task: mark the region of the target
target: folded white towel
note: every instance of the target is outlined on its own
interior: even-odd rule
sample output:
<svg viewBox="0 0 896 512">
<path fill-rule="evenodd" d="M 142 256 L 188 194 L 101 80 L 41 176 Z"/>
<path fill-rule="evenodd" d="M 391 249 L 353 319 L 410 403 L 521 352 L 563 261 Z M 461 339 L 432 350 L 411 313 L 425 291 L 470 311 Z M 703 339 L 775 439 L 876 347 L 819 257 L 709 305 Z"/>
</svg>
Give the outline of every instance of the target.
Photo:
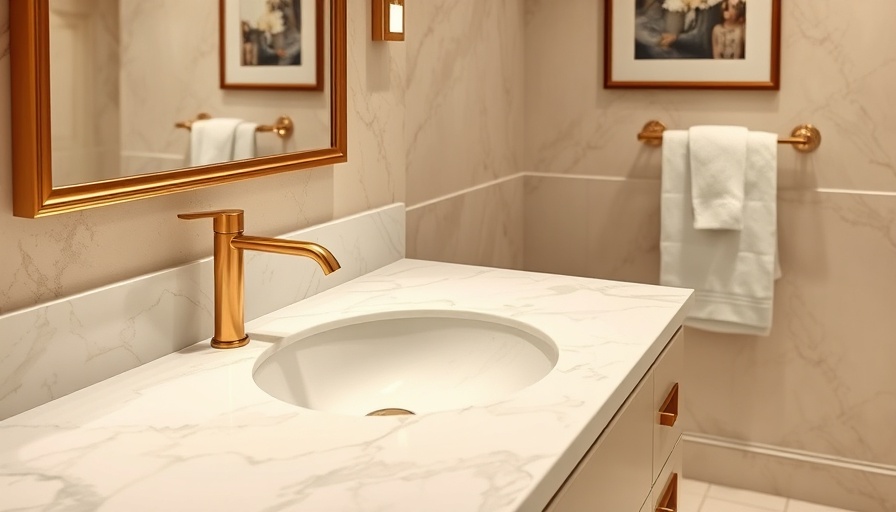
<svg viewBox="0 0 896 512">
<path fill-rule="evenodd" d="M 243 121 L 237 125 L 234 139 L 232 160 L 239 160 L 248 159 L 256 157 L 256 131 L 258 124 L 253 122 Z"/>
<path fill-rule="evenodd" d="M 743 225 L 744 175 L 746 162 L 747 128 L 735 126 L 694 126 L 689 129 L 690 170 L 692 186 L 692 200 L 694 212 L 694 228 L 699 229 L 726 229 L 741 230 Z"/>
<path fill-rule="evenodd" d="M 771 328 L 777 251 L 776 186 L 777 135 L 769 133 L 750 132 L 747 139 L 744 197 L 743 230 L 695 230 L 693 209 L 690 198 L 692 192 L 688 132 L 668 130 L 664 133 L 663 150 L 661 225 L 661 284 L 695 289 L 695 304 L 684 324 L 706 330 L 733 333 L 767 335 Z"/>
<path fill-rule="evenodd" d="M 232 118 L 212 118 L 214 119 L 197 120 L 191 124 L 190 166 L 196 166 L 207 165 L 215 163 L 231 161 L 233 157 L 234 142 L 236 129 L 239 124 L 244 122 L 240 119 Z"/>
</svg>

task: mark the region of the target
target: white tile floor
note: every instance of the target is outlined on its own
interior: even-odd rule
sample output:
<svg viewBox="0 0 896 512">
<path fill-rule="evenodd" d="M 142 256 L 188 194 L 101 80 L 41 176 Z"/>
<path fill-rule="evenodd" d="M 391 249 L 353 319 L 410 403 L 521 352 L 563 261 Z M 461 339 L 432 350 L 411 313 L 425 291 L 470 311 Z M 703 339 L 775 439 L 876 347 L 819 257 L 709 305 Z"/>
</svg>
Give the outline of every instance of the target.
<svg viewBox="0 0 896 512">
<path fill-rule="evenodd" d="M 851 512 L 846 510 L 828 507 L 772 495 L 726 487 L 693 480 L 682 479 L 679 495 L 679 512 Z"/>
</svg>

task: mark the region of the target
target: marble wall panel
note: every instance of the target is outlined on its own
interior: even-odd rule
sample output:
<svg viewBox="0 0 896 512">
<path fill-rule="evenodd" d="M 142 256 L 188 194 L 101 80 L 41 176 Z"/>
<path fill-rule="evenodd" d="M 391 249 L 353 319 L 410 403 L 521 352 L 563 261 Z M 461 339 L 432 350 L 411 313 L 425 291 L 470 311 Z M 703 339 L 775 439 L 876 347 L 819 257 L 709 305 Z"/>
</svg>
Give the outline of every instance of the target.
<svg viewBox="0 0 896 512">
<path fill-rule="evenodd" d="M 603 3 L 586 0 L 570 0 L 561 7 L 549 0 L 528 0 L 526 6 L 526 170 L 532 172 L 633 176 L 632 158 L 638 151 L 635 136 L 646 121 L 657 118 L 673 129 L 699 124 L 737 124 L 786 136 L 799 123 L 817 124 L 825 139 L 822 148 L 808 159 L 782 148 L 780 164 L 804 168 L 804 174 L 787 178 L 800 186 L 860 190 L 896 190 L 896 147 L 887 142 L 895 136 L 893 118 L 896 106 L 888 86 L 896 80 L 896 48 L 881 46 L 869 34 L 888 33 L 888 21 L 896 12 L 896 7 L 885 0 L 870 0 L 858 8 L 851 3 L 823 0 L 808 3 L 782 2 L 781 91 L 645 90 L 603 89 Z"/>
<path fill-rule="evenodd" d="M 412 258 L 506 268 L 519 269 L 523 268 L 523 218 L 524 185 L 522 176 L 517 176 L 442 200 L 409 208 L 407 214 L 407 255 Z"/>
<path fill-rule="evenodd" d="M 891 426 L 896 419 L 896 382 L 891 371 L 896 351 L 892 341 L 896 326 L 891 309 L 896 300 L 896 209 L 896 196 L 784 190 L 779 195 L 779 233 L 783 277 L 776 286 L 774 327 L 769 337 L 725 335 L 686 328 L 687 377 L 683 385 L 684 430 L 747 444 L 760 443 L 773 450 L 769 460 L 744 453 L 725 456 L 722 460 L 735 465 L 717 473 L 710 452 L 692 459 L 691 477 L 700 478 L 727 475 L 723 483 L 849 507 L 850 496 L 860 496 L 852 508 L 863 511 L 861 503 L 885 500 L 888 477 L 874 474 L 896 474 L 896 445 Z M 525 200 L 525 269 L 643 282 L 656 282 L 658 267 L 658 182 L 650 180 L 609 180 L 580 177 L 528 176 Z M 773 452 L 777 449 L 845 460 L 851 469 L 845 472 L 812 459 L 781 464 Z M 809 475 L 819 473 L 826 479 L 845 480 L 815 493 Z M 752 474 L 755 469 L 768 477 L 736 479 L 738 474 Z M 803 476 L 770 477 L 800 470 Z"/>
<path fill-rule="evenodd" d="M 389 198 L 389 202 L 404 202 L 406 156 L 405 147 L 405 76 L 406 44 L 396 43 L 371 42 L 371 9 L 368 0 L 349 0 L 348 5 L 348 40 L 355 42 L 355 50 L 348 53 L 348 105 L 350 110 L 348 120 L 349 163 L 336 168 L 340 170 L 334 174 L 333 212 L 338 216 L 351 214 L 380 205 L 384 198 Z M 350 172 L 343 171 L 346 166 Z"/>
<path fill-rule="evenodd" d="M 648 243 L 658 204 L 635 192 L 641 181 L 660 180 L 660 151 L 641 146 L 634 137 L 647 120 L 657 119 L 676 129 L 698 124 L 737 124 L 786 136 L 799 123 L 817 124 L 824 138 L 820 150 L 807 155 L 779 146 L 779 224 L 784 277 L 776 287 L 775 325 L 770 337 L 721 336 L 688 329 L 689 381 L 684 384 L 686 429 L 701 434 L 847 460 L 856 471 L 841 485 L 829 485 L 816 501 L 860 510 L 881 497 L 869 479 L 896 466 L 896 445 L 890 426 L 896 421 L 896 380 L 889 369 L 896 358 L 892 348 L 895 261 L 896 149 L 892 144 L 896 106 L 889 90 L 896 77 L 896 48 L 877 44 L 896 8 L 886 0 L 872 0 L 859 6 L 839 1 L 782 2 L 781 91 L 739 91 L 602 89 L 603 4 L 576 0 L 559 5 L 549 0 L 526 1 L 526 172 L 538 175 L 526 195 L 526 264 L 552 271 L 650 282 L 658 273 L 657 246 Z M 731 476 L 725 483 L 783 494 L 804 495 L 812 473 L 826 470 L 811 460 L 788 468 L 801 474 L 773 485 L 752 475 L 765 469 L 740 455 L 724 458 L 726 473 L 718 472 L 708 456 L 691 459 L 698 477 Z M 545 243 L 573 246 L 601 257 L 538 252 Z M 531 212 L 547 212 L 551 206 L 556 209 L 536 224 Z M 543 175 L 569 175 L 570 182 L 547 180 Z M 604 210 L 606 203 L 614 203 L 623 213 Z M 619 247 L 607 252 L 601 245 L 603 240 Z M 589 182 L 588 176 L 606 177 L 609 181 Z M 868 488 L 872 498 L 859 497 Z"/>
<path fill-rule="evenodd" d="M 896 420 L 896 382 L 891 367 L 896 358 L 896 321 L 891 310 L 896 298 L 896 197 L 808 192 L 784 192 L 780 197 L 780 250 L 784 277 L 777 283 L 773 329 L 769 337 L 721 335 L 694 330 L 688 330 L 688 368 L 690 400 L 685 414 L 687 430 L 824 454 L 896 466 L 896 438 L 891 427 Z"/>
<path fill-rule="evenodd" d="M 415 4 L 407 9 L 407 81 L 406 102 L 407 202 L 410 206 L 517 173 L 522 165 L 524 116 L 523 111 L 523 0 L 433 0 Z"/>
<path fill-rule="evenodd" d="M 577 177 L 544 175 L 540 176 L 526 176 L 525 199 L 525 268 L 529 270 L 585 276 L 633 282 L 657 283 L 659 274 L 658 258 L 659 244 L 659 182 L 655 180 L 612 180 Z"/>
</svg>

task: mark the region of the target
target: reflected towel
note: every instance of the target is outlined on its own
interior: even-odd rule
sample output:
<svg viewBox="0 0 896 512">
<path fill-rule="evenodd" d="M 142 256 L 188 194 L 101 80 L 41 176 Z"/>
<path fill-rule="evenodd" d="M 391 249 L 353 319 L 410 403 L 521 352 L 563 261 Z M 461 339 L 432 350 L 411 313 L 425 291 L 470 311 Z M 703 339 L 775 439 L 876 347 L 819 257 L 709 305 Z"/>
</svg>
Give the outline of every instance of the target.
<svg viewBox="0 0 896 512">
<path fill-rule="evenodd" d="M 230 161 L 232 160 L 237 126 L 244 121 L 236 118 L 214 118 L 194 121 L 191 126 L 190 167 Z"/>
<path fill-rule="evenodd" d="M 256 157 L 256 131 L 258 124 L 252 122 L 244 121 L 236 126 L 233 148 L 232 160 L 242 160 Z"/>
<path fill-rule="evenodd" d="M 666 130 L 663 143 L 661 225 L 661 259 L 660 284 L 695 289 L 695 304 L 684 324 L 709 331 L 744 334 L 767 335 L 771 328 L 775 277 L 779 276 L 777 269 L 776 190 L 777 184 L 777 135 L 769 133 L 749 132 L 747 140 L 744 193 L 743 230 L 703 230 L 694 228 L 694 215 L 690 197 L 692 190 L 688 131 Z"/>
</svg>

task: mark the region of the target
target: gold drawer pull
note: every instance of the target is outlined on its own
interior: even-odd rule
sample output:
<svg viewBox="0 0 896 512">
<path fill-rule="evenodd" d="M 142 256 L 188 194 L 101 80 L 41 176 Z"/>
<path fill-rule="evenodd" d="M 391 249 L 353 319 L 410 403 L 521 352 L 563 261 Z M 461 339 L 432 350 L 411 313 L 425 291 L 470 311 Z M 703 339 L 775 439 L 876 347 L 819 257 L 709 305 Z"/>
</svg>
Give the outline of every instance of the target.
<svg viewBox="0 0 896 512">
<path fill-rule="evenodd" d="M 677 512 L 677 489 L 678 475 L 677 473 L 673 473 L 670 478 L 665 490 L 661 501 L 656 509 L 656 512 Z"/>
<path fill-rule="evenodd" d="M 665 400 L 659 412 L 661 425 L 671 427 L 675 424 L 678 414 L 678 396 L 679 384 L 676 383 Z"/>
</svg>

